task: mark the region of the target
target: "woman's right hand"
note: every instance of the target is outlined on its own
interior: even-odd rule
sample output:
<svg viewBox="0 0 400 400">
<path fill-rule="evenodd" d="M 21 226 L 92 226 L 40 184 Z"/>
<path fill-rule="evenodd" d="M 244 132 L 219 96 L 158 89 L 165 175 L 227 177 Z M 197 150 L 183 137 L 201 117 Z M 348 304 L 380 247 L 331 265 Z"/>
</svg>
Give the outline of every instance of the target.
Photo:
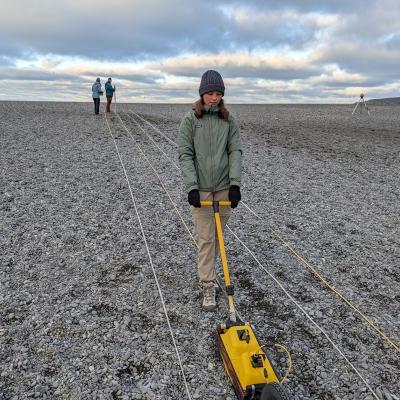
<svg viewBox="0 0 400 400">
<path fill-rule="evenodd" d="M 199 189 L 192 189 L 188 194 L 188 200 L 189 204 L 197 208 L 201 208 L 200 199 Z"/>
</svg>

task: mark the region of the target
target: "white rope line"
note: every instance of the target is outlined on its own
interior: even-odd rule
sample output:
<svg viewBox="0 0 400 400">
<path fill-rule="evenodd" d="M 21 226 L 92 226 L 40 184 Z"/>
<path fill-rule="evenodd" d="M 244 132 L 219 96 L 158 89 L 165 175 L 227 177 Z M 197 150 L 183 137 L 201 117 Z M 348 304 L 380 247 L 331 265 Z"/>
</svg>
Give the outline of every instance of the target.
<svg viewBox="0 0 400 400">
<path fill-rule="evenodd" d="M 275 277 L 268 269 L 263 266 L 254 254 L 240 238 L 228 227 L 229 230 L 234 236 L 244 247 L 256 262 L 262 270 L 264 270 L 275 282 L 287 296 L 297 307 L 306 317 L 312 324 L 318 328 L 318 329 L 326 338 L 336 350 L 343 358 L 360 378 L 374 396 L 375 398 L 379 400 L 379 398 L 363 376 L 347 357 L 333 341 L 327 333 L 318 324 L 303 308 L 290 294 L 285 288 Z"/>
<path fill-rule="evenodd" d="M 147 252 L 149 260 L 151 267 L 158 291 L 164 312 L 171 336 L 173 344 L 178 360 L 182 376 L 185 386 L 188 398 L 190 400 L 192 399 L 186 378 L 183 367 L 179 351 L 177 347 L 176 341 L 168 315 L 164 299 L 155 269 L 153 263 L 151 255 L 144 230 L 139 213 L 137 208 L 135 199 L 125 167 L 116 142 L 107 118 L 105 114 L 105 119 L 111 136 L 113 141 L 121 164 L 128 186 L 131 197 L 135 210 L 140 227 L 143 239 Z M 118 114 L 117 115 L 126 130 L 126 128 Z"/>
<path fill-rule="evenodd" d="M 177 146 L 177 143 L 175 142 L 163 133 L 156 127 L 148 121 L 141 117 L 139 114 L 132 112 L 134 114 L 140 119 L 144 122 L 151 126 L 153 129 L 161 135 L 167 140 L 174 145 Z"/>
<path fill-rule="evenodd" d="M 141 153 L 152 170 L 157 177 L 160 183 L 167 195 L 172 204 L 180 218 L 182 222 L 190 236 L 192 240 L 195 244 L 198 249 L 198 246 L 196 241 L 191 231 L 180 213 L 176 203 L 173 200 L 169 192 L 162 181 L 162 180 L 158 173 L 154 167 L 151 163 L 146 155 L 140 146 L 135 139 L 130 131 L 126 128 L 125 124 L 124 123 L 124 128 L 128 133 L 135 145 Z M 144 132 L 143 128 L 138 124 L 139 128 L 143 130 L 143 132 Z M 131 118 L 134 120 L 132 116 Z M 167 155 L 166 157 L 169 159 Z M 135 123 L 137 123 L 136 120 Z"/>
<path fill-rule="evenodd" d="M 398 352 L 400 352 L 400 347 L 389 338 L 369 317 L 356 306 L 345 296 L 337 289 L 331 284 L 302 256 L 290 245 L 288 241 L 284 240 L 280 234 L 272 227 L 267 225 L 267 226 L 278 241 L 281 242 L 284 247 L 288 249 L 288 251 L 294 255 L 297 260 L 307 268 L 327 287 L 334 293 L 357 314 L 374 330 L 392 347 Z M 246 202 L 242 201 L 241 200 L 241 204 L 249 210 L 257 219 L 262 220 L 265 225 L 264 220 L 248 206 Z M 171 159 L 170 161 L 177 167 L 175 163 Z M 144 119 L 139 116 L 142 120 Z"/>
<path fill-rule="evenodd" d="M 310 317 L 307 313 L 295 300 L 287 291 L 281 283 L 277 281 L 275 277 L 259 262 L 251 251 L 231 229 L 227 223 L 227 227 L 234 236 L 245 248 L 249 253 L 256 261 L 259 266 L 272 278 L 289 298 L 304 314 L 319 330 L 328 340 L 332 345 L 333 347 L 343 358 L 356 373 L 366 385 L 376 399 L 380 400 L 379 399 L 364 377 L 360 373 L 347 357 L 333 341 L 325 331 L 319 326 L 317 322 Z M 172 160 L 168 157 L 169 161 L 174 164 Z M 250 209 L 245 203 L 246 208 Z M 252 210 L 250 211 L 257 216 Z"/>
<path fill-rule="evenodd" d="M 348 306 L 363 320 L 373 329 L 378 333 L 381 337 L 385 341 L 398 352 L 400 352 L 400 347 L 389 338 L 373 321 L 336 288 L 324 277 L 318 272 L 316 268 L 311 265 L 302 255 L 291 246 L 289 242 L 284 239 L 276 230 L 271 227 L 268 227 L 277 240 L 280 241 L 283 246 L 287 248 L 290 253 L 302 264 L 313 273 L 316 278 L 318 279 L 328 288 L 341 300 Z M 262 220 L 262 218 L 252 210 L 248 206 L 246 203 L 243 204 L 257 219 Z"/>
<path fill-rule="evenodd" d="M 162 150 L 154 140 L 143 128 L 135 119 L 134 117 L 128 114 L 127 114 L 135 123 L 142 131 L 153 143 L 162 154 L 175 166 L 175 168 L 179 170 L 179 166 Z"/>
</svg>

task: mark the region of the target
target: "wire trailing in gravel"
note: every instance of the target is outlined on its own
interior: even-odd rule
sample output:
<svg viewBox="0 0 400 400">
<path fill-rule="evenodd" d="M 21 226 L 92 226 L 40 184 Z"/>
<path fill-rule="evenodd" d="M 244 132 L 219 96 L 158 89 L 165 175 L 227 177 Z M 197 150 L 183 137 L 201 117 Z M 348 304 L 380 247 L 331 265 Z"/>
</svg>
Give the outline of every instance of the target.
<svg viewBox="0 0 400 400">
<path fill-rule="evenodd" d="M 387 341 L 390 346 L 394 348 L 398 352 L 400 352 L 400 347 L 389 338 L 371 319 L 360 310 L 349 300 L 340 292 L 325 278 L 296 250 L 293 247 L 289 242 L 284 239 L 277 231 L 272 228 L 270 228 L 275 237 L 286 247 L 287 247 L 292 254 L 304 265 L 322 282 L 361 317 L 378 333 L 382 336 L 383 339 Z M 251 209 L 247 204 L 243 203 L 243 204 L 254 216 L 260 220 L 263 219 Z"/>
</svg>

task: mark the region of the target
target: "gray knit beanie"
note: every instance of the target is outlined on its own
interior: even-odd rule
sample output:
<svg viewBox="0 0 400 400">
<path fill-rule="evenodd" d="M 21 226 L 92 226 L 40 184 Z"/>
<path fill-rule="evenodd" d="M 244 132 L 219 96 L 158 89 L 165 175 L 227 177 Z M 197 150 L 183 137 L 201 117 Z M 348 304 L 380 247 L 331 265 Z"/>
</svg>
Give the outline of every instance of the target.
<svg viewBox="0 0 400 400">
<path fill-rule="evenodd" d="M 199 90 L 199 95 L 201 96 L 206 93 L 212 91 L 216 91 L 221 92 L 224 96 L 225 88 L 224 83 L 222 77 L 217 71 L 213 70 L 207 70 L 202 76 L 200 85 Z"/>
</svg>

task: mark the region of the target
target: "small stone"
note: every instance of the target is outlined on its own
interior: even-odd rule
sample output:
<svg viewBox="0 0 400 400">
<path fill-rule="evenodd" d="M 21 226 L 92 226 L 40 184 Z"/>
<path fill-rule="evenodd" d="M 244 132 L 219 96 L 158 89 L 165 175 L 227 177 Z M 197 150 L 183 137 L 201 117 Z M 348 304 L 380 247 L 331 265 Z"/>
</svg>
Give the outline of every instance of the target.
<svg viewBox="0 0 400 400">
<path fill-rule="evenodd" d="M 375 392 L 379 399 L 382 400 L 383 400 L 383 395 L 380 389 L 378 388 L 376 388 Z"/>
</svg>

